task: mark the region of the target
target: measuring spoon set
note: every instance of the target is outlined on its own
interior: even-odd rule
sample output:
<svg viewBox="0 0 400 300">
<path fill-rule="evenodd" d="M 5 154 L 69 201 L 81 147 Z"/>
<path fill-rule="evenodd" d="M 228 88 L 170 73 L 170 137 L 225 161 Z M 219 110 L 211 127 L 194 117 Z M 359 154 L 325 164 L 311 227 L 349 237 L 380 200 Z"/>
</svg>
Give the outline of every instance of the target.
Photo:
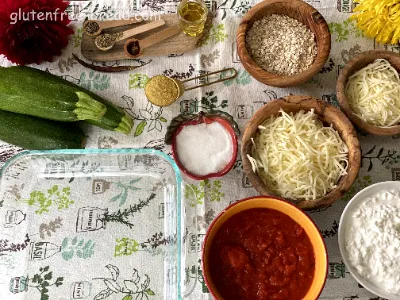
<svg viewBox="0 0 400 300">
<path fill-rule="evenodd" d="M 93 32 L 84 31 L 89 35 L 95 37 L 95 44 L 98 49 L 103 51 L 107 51 L 112 49 L 116 43 L 123 40 L 127 40 L 124 46 L 124 49 L 127 56 L 131 58 L 135 58 L 139 57 L 143 54 L 143 50 L 166 39 L 171 37 L 180 33 L 181 29 L 176 25 L 163 30 L 152 35 L 144 39 L 140 40 L 134 38 L 128 39 L 135 36 L 163 26 L 167 23 L 162 19 L 145 24 L 122 32 L 110 34 L 102 32 L 106 29 L 114 28 L 127 25 L 135 24 L 143 22 L 143 18 L 138 17 L 127 20 L 120 20 L 100 22 L 93 20 L 89 20 L 84 23 L 83 28 L 90 26 L 94 26 L 97 30 Z M 102 43 L 105 39 L 108 43 Z"/>
</svg>

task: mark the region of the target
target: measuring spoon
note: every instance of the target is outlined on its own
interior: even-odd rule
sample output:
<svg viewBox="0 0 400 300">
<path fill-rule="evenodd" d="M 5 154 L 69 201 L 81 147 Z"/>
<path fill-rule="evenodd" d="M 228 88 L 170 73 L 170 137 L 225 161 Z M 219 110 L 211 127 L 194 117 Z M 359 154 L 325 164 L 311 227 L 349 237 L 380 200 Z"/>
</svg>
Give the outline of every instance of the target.
<svg viewBox="0 0 400 300">
<path fill-rule="evenodd" d="M 187 79 L 182 81 L 177 79 L 168 77 L 164 75 L 158 75 L 153 77 L 148 80 L 145 86 L 145 93 L 148 100 L 152 103 L 157 106 L 168 106 L 175 102 L 177 99 L 183 95 L 185 91 L 196 89 L 196 88 L 208 86 L 215 83 L 221 82 L 235 78 L 238 74 L 234 68 L 228 68 L 223 70 L 207 73 L 193 78 Z M 192 86 L 185 86 L 185 82 L 198 81 L 200 84 Z M 216 80 L 210 78 L 211 75 L 218 75 L 219 73 L 219 78 Z M 203 82 L 199 81 L 204 78 Z M 163 82 L 162 86 L 159 82 Z"/>
<path fill-rule="evenodd" d="M 95 40 L 95 44 L 97 48 L 103 51 L 107 51 L 113 48 L 116 42 L 120 41 L 139 34 L 165 25 L 165 21 L 161 19 L 161 20 L 151 22 L 132 29 L 127 30 L 123 32 L 112 34 L 104 34 L 97 36 Z"/>
<path fill-rule="evenodd" d="M 139 57 L 143 54 L 143 50 L 151 46 L 180 33 L 181 31 L 180 26 L 173 26 L 171 27 L 156 33 L 142 40 L 135 39 L 135 38 L 127 40 L 124 46 L 125 54 L 131 58 L 135 58 Z"/>
<path fill-rule="evenodd" d="M 91 36 L 97 36 L 105 29 L 117 27 L 134 24 L 137 23 L 141 23 L 143 20 L 143 18 L 139 16 L 134 17 L 127 20 L 116 20 L 104 21 L 100 22 L 96 20 L 88 20 L 83 23 L 83 28 L 85 33 Z M 90 26 L 91 26 L 95 28 L 99 28 L 96 31 L 92 32 L 86 31 L 88 30 L 84 29 Z"/>
</svg>

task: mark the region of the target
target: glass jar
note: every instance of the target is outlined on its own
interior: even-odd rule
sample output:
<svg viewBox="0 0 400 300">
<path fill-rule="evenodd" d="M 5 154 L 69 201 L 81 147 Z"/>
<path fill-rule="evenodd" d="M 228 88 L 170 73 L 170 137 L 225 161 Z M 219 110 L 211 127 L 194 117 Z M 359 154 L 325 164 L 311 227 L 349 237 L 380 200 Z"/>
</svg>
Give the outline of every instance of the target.
<svg viewBox="0 0 400 300">
<path fill-rule="evenodd" d="M 179 18 L 179 25 L 185 34 L 189 36 L 193 37 L 197 36 L 203 32 L 205 24 L 208 14 L 208 10 L 205 3 L 201 0 L 182 0 L 177 9 L 178 14 Z"/>
</svg>

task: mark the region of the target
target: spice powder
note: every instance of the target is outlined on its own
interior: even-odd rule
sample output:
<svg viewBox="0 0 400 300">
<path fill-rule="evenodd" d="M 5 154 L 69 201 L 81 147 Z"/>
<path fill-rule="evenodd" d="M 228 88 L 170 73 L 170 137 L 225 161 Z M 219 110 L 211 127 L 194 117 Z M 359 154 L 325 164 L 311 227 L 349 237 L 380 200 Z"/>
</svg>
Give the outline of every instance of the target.
<svg viewBox="0 0 400 300">
<path fill-rule="evenodd" d="M 162 75 L 158 75 L 150 79 L 147 83 L 145 87 L 145 93 L 149 101 L 158 106 L 167 106 L 173 103 L 179 96 L 179 91 L 177 85 L 173 79 L 167 77 Z"/>
</svg>

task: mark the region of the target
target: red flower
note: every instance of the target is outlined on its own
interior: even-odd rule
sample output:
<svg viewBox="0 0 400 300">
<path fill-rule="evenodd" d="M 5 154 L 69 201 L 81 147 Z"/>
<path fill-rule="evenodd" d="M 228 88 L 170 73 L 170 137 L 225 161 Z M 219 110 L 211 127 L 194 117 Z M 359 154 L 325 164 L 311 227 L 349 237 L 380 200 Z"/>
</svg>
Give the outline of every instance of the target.
<svg viewBox="0 0 400 300">
<path fill-rule="evenodd" d="M 61 0 L 0 0 L 0 54 L 4 55 L 12 62 L 22 65 L 34 63 L 39 64 L 44 61 L 52 61 L 54 56 L 61 55 L 61 50 L 68 45 L 68 35 L 73 34 L 73 30 L 67 26 L 70 22 L 68 15 L 64 12 L 69 3 Z"/>
</svg>

